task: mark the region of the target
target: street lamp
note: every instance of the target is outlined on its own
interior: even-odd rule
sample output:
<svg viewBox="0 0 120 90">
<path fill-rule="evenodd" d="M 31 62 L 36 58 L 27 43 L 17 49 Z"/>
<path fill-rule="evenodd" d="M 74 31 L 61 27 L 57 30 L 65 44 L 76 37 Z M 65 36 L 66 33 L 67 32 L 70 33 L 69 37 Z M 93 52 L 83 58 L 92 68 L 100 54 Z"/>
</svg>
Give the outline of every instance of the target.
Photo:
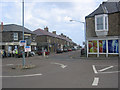
<svg viewBox="0 0 120 90">
<path fill-rule="evenodd" d="M 22 0 L 22 24 L 23 36 L 23 41 L 24 39 L 24 0 Z M 23 47 L 23 66 L 25 66 L 25 57 L 24 46 Z"/>
<path fill-rule="evenodd" d="M 78 22 L 84 24 L 84 35 L 85 39 L 84 37 L 85 41 L 85 57 L 86 55 L 86 49 L 87 51 L 86 47 L 87 49 L 86 44 L 86 24 L 87 23 L 76 20 L 68 20 L 71 22 Z"/>
</svg>

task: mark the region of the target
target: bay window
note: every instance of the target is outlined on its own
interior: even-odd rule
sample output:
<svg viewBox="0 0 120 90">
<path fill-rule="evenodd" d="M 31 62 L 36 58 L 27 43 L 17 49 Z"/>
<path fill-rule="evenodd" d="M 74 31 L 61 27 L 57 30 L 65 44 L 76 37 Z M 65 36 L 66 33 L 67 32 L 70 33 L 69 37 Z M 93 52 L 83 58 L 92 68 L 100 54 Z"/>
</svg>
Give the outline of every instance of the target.
<svg viewBox="0 0 120 90">
<path fill-rule="evenodd" d="M 101 15 L 96 15 L 95 18 L 95 31 L 108 31 L 108 15 L 107 14 L 103 14 Z"/>
</svg>

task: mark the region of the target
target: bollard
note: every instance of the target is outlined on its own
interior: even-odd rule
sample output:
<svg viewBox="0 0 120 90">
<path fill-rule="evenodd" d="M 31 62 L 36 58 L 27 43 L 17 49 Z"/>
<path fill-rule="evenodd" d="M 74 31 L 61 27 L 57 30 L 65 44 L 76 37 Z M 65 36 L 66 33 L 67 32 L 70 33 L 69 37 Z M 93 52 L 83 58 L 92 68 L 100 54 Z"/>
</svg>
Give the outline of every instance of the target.
<svg viewBox="0 0 120 90">
<path fill-rule="evenodd" d="M 45 57 L 45 51 L 43 51 L 43 57 Z"/>
</svg>

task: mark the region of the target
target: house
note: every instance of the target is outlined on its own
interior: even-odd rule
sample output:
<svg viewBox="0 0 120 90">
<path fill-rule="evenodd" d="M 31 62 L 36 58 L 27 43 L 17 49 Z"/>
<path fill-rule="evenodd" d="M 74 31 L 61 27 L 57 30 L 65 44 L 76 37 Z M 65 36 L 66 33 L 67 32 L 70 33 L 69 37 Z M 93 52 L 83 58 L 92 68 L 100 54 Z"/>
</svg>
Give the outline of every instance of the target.
<svg viewBox="0 0 120 90">
<path fill-rule="evenodd" d="M 23 35 L 22 26 L 14 24 L 9 24 L 1 26 L 0 27 L 4 27 L 3 28 L 0 32 L 2 37 L 0 44 L 2 47 L 0 48 L 4 49 L 4 50 L 9 52 L 10 51 L 15 49 L 19 49 L 19 41 L 22 40 L 23 40 Z M 35 38 L 35 34 L 31 31 L 28 29 L 24 27 L 24 38 L 27 42 L 27 45 L 31 46 L 31 49 L 34 50 L 35 50 L 36 45 Z"/>
<path fill-rule="evenodd" d="M 37 42 L 37 49 L 40 50 L 46 49 L 47 51 L 52 52 L 56 52 L 57 49 L 65 49 L 63 48 L 69 46 L 74 43 L 73 42 L 73 41 L 69 39 L 69 38 L 62 34 L 61 35 L 57 35 L 56 32 L 56 31 L 51 32 L 53 33 L 49 32 L 48 27 L 45 27 L 44 30 L 40 29 L 40 28 L 34 31 L 33 31 L 36 35 L 35 41 Z"/>
<path fill-rule="evenodd" d="M 120 32 L 120 2 L 102 2 L 104 3 L 100 4 L 98 8 L 90 14 L 89 15 L 85 17 L 86 23 L 86 33 L 87 49 L 87 57 L 93 56 L 98 57 L 104 57 L 117 56 L 119 55 L 120 57 L 120 38 L 119 40 Z"/>
</svg>

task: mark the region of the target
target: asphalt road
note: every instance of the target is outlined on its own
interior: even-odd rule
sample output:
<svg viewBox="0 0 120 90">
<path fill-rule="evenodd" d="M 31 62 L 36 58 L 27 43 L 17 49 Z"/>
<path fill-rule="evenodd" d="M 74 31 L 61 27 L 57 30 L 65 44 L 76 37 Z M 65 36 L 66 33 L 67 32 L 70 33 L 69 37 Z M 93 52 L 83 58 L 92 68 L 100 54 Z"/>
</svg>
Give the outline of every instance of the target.
<svg viewBox="0 0 120 90">
<path fill-rule="evenodd" d="M 73 52 L 68 52 L 60 54 L 54 54 L 47 57 L 37 56 L 26 58 L 26 65 L 30 65 L 31 64 L 37 66 L 31 69 L 26 69 L 22 70 L 18 68 L 16 69 L 12 69 L 10 68 L 16 65 L 21 64 L 22 64 L 22 58 L 4 58 L 2 61 L 2 72 L 3 76 L 1 76 L 0 77 L 2 77 L 2 84 L 3 88 L 118 88 L 118 72 L 119 74 L 118 67 L 118 60 L 117 58 L 112 60 L 113 59 L 97 60 L 98 59 L 92 60 L 94 59 L 89 60 L 82 58 L 76 59 L 72 57 L 75 56 L 79 56 L 80 51 L 71 51 Z"/>
</svg>

